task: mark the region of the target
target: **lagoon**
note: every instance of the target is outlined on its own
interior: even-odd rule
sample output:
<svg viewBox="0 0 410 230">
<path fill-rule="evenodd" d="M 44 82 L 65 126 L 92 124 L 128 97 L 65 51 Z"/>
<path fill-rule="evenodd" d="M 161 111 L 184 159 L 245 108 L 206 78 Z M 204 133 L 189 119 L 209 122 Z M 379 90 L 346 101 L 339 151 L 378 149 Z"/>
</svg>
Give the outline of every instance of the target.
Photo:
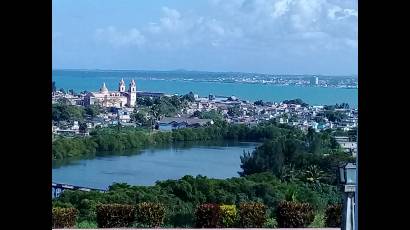
<svg viewBox="0 0 410 230">
<path fill-rule="evenodd" d="M 69 162 L 53 162 L 52 177 L 53 182 L 70 184 L 87 187 L 106 189 L 115 182 L 123 183 L 127 183 L 131 185 L 154 185 L 157 180 L 178 179 L 186 175 L 190 175 L 194 176 L 201 175 L 211 178 L 226 179 L 224 178 L 239 177 L 238 172 L 241 171 L 240 164 L 240 157 L 244 151 L 253 151 L 258 144 L 253 142 L 205 142 L 199 143 L 147 148 L 149 149 L 131 151 L 123 153 L 98 154 L 87 159 L 82 159 Z"/>
</svg>

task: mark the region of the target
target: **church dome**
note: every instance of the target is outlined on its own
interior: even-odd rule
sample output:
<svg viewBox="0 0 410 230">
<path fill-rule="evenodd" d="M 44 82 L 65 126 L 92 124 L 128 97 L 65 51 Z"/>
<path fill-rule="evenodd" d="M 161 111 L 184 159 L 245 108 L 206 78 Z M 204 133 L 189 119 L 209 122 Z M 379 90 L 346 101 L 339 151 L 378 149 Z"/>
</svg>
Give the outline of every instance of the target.
<svg viewBox="0 0 410 230">
<path fill-rule="evenodd" d="M 100 87 L 100 92 L 103 93 L 108 93 L 108 89 L 105 84 L 104 82 L 101 88 Z"/>
</svg>

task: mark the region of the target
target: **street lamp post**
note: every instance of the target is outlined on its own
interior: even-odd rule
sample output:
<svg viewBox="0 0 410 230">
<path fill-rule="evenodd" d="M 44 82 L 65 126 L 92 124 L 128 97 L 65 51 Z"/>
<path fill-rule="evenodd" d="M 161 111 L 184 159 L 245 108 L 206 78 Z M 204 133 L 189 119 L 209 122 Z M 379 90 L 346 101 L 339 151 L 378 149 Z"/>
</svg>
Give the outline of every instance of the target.
<svg viewBox="0 0 410 230">
<path fill-rule="evenodd" d="M 339 168 L 340 180 L 341 184 L 343 184 L 344 193 L 343 206 L 342 221 L 341 226 L 341 230 L 356 230 L 356 226 L 355 224 L 356 220 L 355 209 L 355 203 L 356 181 L 356 164 L 349 163 Z"/>
</svg>

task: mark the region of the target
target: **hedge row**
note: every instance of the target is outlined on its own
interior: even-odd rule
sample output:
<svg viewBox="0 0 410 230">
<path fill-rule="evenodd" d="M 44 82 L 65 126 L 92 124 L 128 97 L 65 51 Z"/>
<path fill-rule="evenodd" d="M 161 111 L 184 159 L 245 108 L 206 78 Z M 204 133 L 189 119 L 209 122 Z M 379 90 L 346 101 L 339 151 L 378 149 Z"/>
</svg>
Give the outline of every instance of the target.
<svg viewBox="0 0 410 230">
<path fill-rule="evenodd" d="M 148 227 L 153 228 L 158 227 L 163 224 L 164 219 L 165 215 L 165 208 L 162 204 L 158 203 L 152 203 L 144 202 L 137 205 L 137 213 L 136 218 L 137 222 L 142 224 Z"/>
<path fill-rule="evenodd" d="M 342 209 L 342 205 L 340 204 L 335 204 L 337 205 L 332 205 L 328 206 L 325 212 L 325 223 L 327 227 L 340 227 L 341 225 Z"/>
<path fill-rule="evenodd" d="M 96 206 L 97 222 L 97 226 L 100 228 L 112 228 L 127 227 L 131 227 L 134 222 L 135 218 L 135 207 L 131 205 L 115 204 L 101 204 Z"/>
<path fill-rule="evenodd" d="M 255 202 L 251 202 L 249 203 L 244 203 L 240 204 L 239 209 L 239 214 L 240 218 L 239 223 L 241 227 L 248 228 L 262 228 L 264 224 L 266 221 L 266 207 L 264 204 Z"/>
<path fill-rule="evenodd" d="M 246 203 L 240 203 L 238 211 L 235 205 L 200 204 L 195 211 L 195 226 L 199 228 L 229 228 L 233 227 L 250 228 L 262 228 L 267 224 L 266 205 L 256 202 L 248 202 Z M 160 227 L 163 223 L 165 215 L 165 207 L 159 203 L 154 203 L 144 202 L 136 205 L 112 204 L 101 204 L 96 206 L 97 224 L 98 228 L 110 228 L 131 227 L 135 222 L 145 227 L 154 228 Z M 281 201 L 276 209 L 276 219 L 278 227 L 289 228 L 307 227 L 314 221 L 314 214 L 312 206 L 307 203 L 301 203 L 286 201 Z M 78 212 L 75 208 L 52 208 L 52 224 L 53 228 L 71 228 L 75 226 Z M 325 216 L 325 223 L 327 227 L 340 227 L 341 219 L 341 205 L 331 205 L 326 209 Z"/>
<path fill-rule="evenodd" d="M 195 214 L 195 219 L 196 227 L 201 228 L 216 228 L 225 227 L 223 228 L 236 227 L 261 228 L 266 221 L 266 207 L 264 204 L 260 203 L 249 202 L 240 204 L 238 213 L 235 205 L 202 204 L 197 207 Z"/>
<path fill-rule="evenodd" d="M 289 201 L 283 201 L 278 204 L 276 211 L 276 216 L 279 227 L 286 228 L 295 228 L 306 227 L 313 222 L 314 218 L 314 214 L 313 207 L 308 203 L 301 203 Z"/>
<path fill-rule="evenodd" d="M 136 222 L 145 226 L 150 227 L 159 227 L 163 222 L 165 214 L 165 209 L 162 204 L 145 202 L 135 205 L 137 206 L 118 204 L 102 204 L 98 205 L 96 210 L 97 218 L 97 226 L 100 228 L 109 228 L 130 227 Z"/>
<path fill-rule="evenodd" d="M 219 225 L 222 227 L 227 228 L 232 227 L 236 224 L 238 217 L 237 208 L 236 210 L 236 205 L 221 205 L 220 208 L 220 221 Z"/>
<path fill-rule="evenodd" d="M 73 208 L 59 208 L 57 207 L 52 209 L 52 228 L 71 228 L 75 226 L 78 212 L 77 209 Z"/>
</svg>

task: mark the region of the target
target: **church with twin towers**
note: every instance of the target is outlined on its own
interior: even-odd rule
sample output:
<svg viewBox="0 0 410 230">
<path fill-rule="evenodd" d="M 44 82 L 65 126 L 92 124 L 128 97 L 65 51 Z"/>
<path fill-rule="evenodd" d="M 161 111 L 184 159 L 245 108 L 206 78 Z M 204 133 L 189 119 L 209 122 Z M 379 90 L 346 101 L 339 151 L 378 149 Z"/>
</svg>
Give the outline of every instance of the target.
<svg viewBox="0 0 410 230">
<path fill-rule="evenodd" d="M 97 104 L 103 107 L 114 107 L 118 108 L 129 107 L 135 107 L 136 103 L 137 95 L 136 83 L 132 78 L 127 91 L 125 83 L 122 78 L 118 86 L 118 91 L 109 91 L 107 87 L 104 82 L 103 84 L 98 92 L 90 92 L 85 96 L 84 101 L 84 105 L 89 106 L 87 105 L 92 105 Z"/>
</svg>

